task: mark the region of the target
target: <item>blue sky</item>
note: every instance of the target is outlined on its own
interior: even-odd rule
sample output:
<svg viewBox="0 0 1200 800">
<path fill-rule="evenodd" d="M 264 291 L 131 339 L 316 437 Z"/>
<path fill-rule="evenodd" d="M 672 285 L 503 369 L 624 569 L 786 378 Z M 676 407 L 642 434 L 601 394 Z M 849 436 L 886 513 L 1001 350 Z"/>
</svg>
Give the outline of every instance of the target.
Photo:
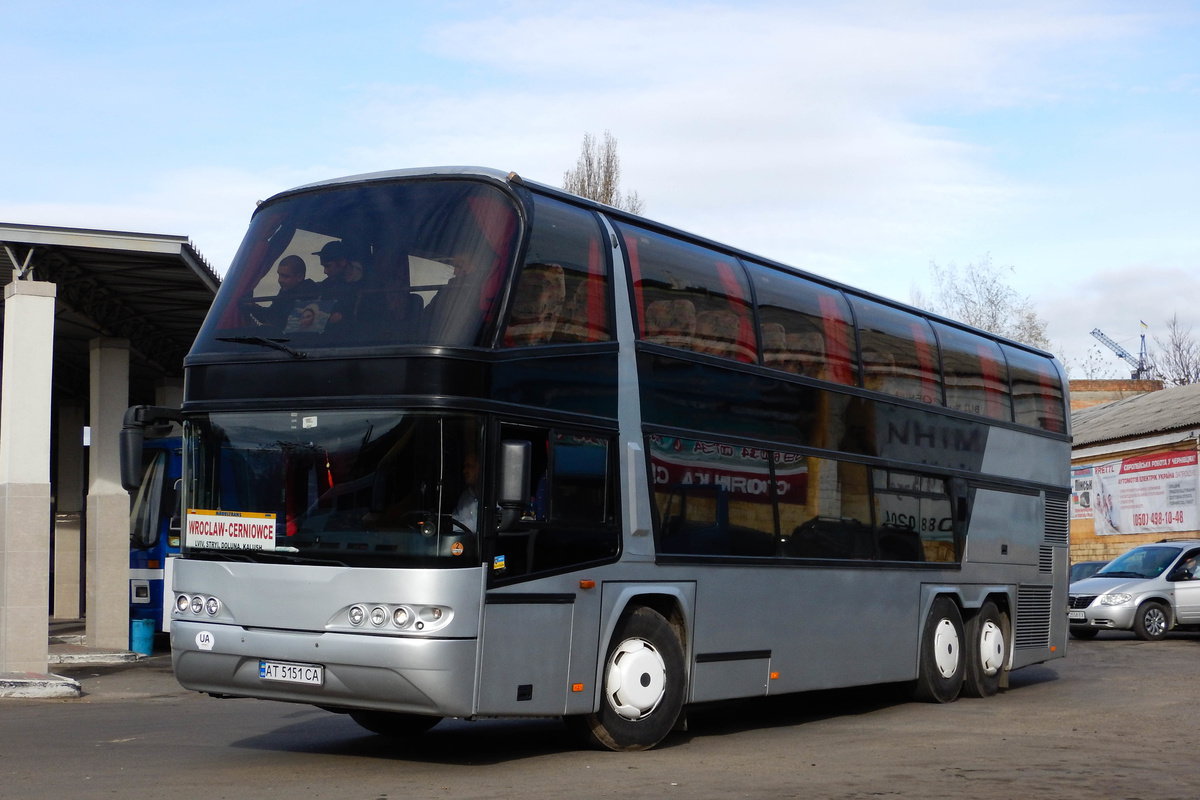
<svg viewBox="0 0 1200 800">
<path fill-rule="evenodd" d="M 0 139 L 0 221 L 187 234 L 220 273 L 231 259 L 256 200 L 307 181 L 380 169 L 447 164 L 489 165 L 557 186 L 574 163 L 583 134 L 611 131 L 619 142 L 625 190 L 637 190 L 652 218 L 900 300 L 931 285 L 929 262 L 967 264 L 989 254 L 1047 319 L 1056 350 L 1081 378 L 1083 362 L 1094 350 L 1114 377 L 1126 369 L 1087 335 L 1096 326 L 1135 352 L 1141 319 L 1160 337 L 1171 314 L 1200 329 L 1200 2 L 1121 3 L 1101 2 L 715 2 L 402 2 L 20 3 L 0 0 L 0 24 L 6 43 L 0 82 L 5 100 Z"/>
</svg>

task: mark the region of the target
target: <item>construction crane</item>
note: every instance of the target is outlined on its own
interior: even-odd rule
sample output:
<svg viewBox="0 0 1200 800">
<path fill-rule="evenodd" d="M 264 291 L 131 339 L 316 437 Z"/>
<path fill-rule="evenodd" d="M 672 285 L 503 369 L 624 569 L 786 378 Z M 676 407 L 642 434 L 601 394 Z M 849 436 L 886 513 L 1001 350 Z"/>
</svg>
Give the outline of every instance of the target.
<svg viewBox="0 0 1200 800">
<path fill-rule="evenodd" d="M 1153 369 L 1148 360 L 1144 332 L 1141 336 L 1141 346 L 1139 356 L 1135 357 L 1115 341 L 1104 334 L 1099 328 L 1091 330 L 1091 335 L 1097 339 L 1111 350 L 1119 357 L 1132 365 L 1134 369 L 1131 373 L 1131 379 L 1140 380 L 1151 377 Z"/>
</svg>

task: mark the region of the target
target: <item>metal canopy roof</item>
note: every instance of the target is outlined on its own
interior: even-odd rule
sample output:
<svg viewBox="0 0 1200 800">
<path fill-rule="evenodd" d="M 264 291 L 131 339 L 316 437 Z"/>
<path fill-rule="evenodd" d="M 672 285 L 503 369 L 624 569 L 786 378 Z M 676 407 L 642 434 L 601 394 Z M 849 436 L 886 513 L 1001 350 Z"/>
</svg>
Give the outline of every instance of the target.
<svg viewBox="0 0 1200 800">
<path fill-rule="evenodd" d="M 54 355 L 54 389 L 68 396 L 86 398 L 89 378 L 89 341 L 100 336 L 130 340 L 130 402 L 153 402 L 155 382 L 162 377 L 183 377 L 182 363 L 217 291 L 220 279 L 186 237 L 152 234 L 0 223 L 0 286 L 21 278 L 57 284 Z"/>
</svg>

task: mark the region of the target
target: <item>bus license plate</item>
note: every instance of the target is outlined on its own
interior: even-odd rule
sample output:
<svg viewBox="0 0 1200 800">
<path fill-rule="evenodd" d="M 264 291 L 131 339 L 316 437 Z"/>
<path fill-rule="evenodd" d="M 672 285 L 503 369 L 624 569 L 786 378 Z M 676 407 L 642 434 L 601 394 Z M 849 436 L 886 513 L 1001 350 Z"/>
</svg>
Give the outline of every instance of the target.
<svg viewBox="0 0 1200 800">
<path fill-rule="evenodd" d="M 319 686 L 323 685 L 324 669 L 321 665 L 304 664 L 259 660 L 260 678 L 264 680 L 315 685 Z"/>
<path fill-rule="evenodd" d="M 1069 611 L 1068 616 L 1069 621 L 1086 621 L 1086 615 L 1084 611 Z"/>
</svg>

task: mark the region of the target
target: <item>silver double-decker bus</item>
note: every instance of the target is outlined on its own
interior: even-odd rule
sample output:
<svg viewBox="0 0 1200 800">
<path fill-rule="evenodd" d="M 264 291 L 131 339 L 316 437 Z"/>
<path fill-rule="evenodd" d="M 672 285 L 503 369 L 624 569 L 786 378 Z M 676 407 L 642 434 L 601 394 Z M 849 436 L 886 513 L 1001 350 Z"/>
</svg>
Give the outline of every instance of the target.
<svg viewBox="0 0 1200 800">
<path fill-rule="evenodd" d="M 687 707 L 714 701 L 880 683 L 909 682 L 916 698 L 937 702 L 997 693 L 1011 670 L 1065 655 L 1067 595 L 1069 435 L 1063 374 L 1051 355 L 504 172 L 470 167 L 373 173 L 299 187 L 261 203 L 187 360 L 182 409 L 134 407 L 127 416 L 124 449 L 135 453 L 142 428 L 175 417 L 183 423 L 183 545 L 170 588 L 172 658 L 179 683 L 198 692 L 304 703 L 348 714 L 371 732 L 415 736 L 445 718 L 562 716 L 588 743 L 617 751 L 650 748 L 685 721 Z"/>
</svg>

